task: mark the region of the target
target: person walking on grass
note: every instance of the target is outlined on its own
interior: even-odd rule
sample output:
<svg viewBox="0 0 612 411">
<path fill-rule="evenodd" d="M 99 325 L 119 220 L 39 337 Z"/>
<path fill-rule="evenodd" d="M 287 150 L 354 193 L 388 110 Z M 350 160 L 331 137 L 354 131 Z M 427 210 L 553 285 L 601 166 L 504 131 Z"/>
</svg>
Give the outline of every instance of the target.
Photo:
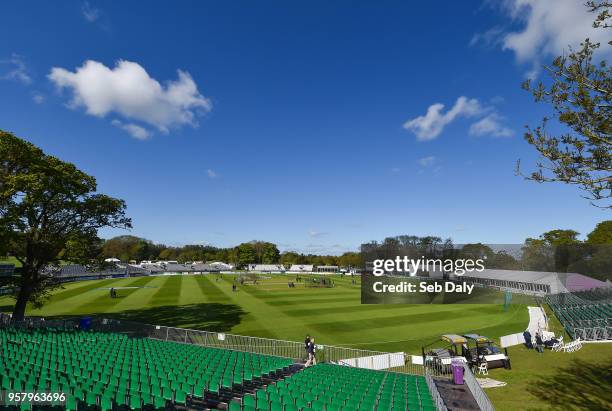
<svg viewBox="0 0 612 411">
<path fill-rule="evenodd" d="M 315 339 L 316 338 L 312 337 L 309 344 L 307 349 L 308 355 L 308 359 L 304 367 L 308 367 L 312 365 L 316 365 L 316 360 L 315 356 L 316 350 Z"/>
<path fill-rule="evenodd" d="M 544 351 L 544 345 L 540 332 L 536 332 L 536 349 L 538 353 L 543 353 Z"/>
<path fill-rule="evenodd" d="M 307 334 L 304 343 L 304 347 L 306 355 L 305 357 L 307 361 L 308 358 L 308 351 L 311 340 L 310 336 L 308 335 Z"/>
</svg>

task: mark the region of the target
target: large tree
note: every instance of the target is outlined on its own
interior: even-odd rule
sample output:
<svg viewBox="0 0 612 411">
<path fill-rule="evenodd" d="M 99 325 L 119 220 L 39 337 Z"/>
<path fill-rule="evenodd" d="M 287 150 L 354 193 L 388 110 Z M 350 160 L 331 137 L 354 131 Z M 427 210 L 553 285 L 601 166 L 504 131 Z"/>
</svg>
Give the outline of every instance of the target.
<svg viewBox="0 0 612 411">
<path fill-rule="evenodd" d="M 604 208 L 612 207 L 610 201 L 612 189 L 612 125 L 610 116 L 612 107 L 612 83 L 611 70 L 605 59 L 601 59 L 609 50 L 596 55 L 600 47 L 608 48 L 612 42 L 603 45 L 591 42 L 587 37 L 578 50 L 570 50 L 569 54 L 557 57 L 550 66 L 544 66 L 551 80 L 547 85 L 541 81 L 534 85 L 529 79 L 522 86 L 533 94 L 537 102 L 544 102 L 551 105 L 556 119 L 568 130 L 558 135 L 550 134 L 547 128 L 548 118 L 545 118 L 540 126 L 534 128 L 528 127 L 525 136 L 526 141 L 535 147 L 541 158 L 536 169 L 524 177 L 537 182 L 561 182 L 577 186 L 586 192 L 585 198 L 590 199 L 592 204 Z M 586 6 L 597 15 L 593 26 L 603 30 L 610 30 L 610 11 L 611 3 L 607 1 L 589 1 Z M 522 175 L 519 162 L 517 166 L 517 172 Z"/>
<path fill-rule="evenodd" d="M 252 242 L 248 243 L 242 243 L 236 247 L 235 251 L 236 261 L 237 268 L 243 267 L 249 264 L 254 263 L 258 261 L 257 254 Z"/>
<path fill-rule="evenodd" d="M 125 216 L 125 202 L 96 192 L 97 187 L 95 178 L 79 170 L 73 165 L 46 154 L 36 146 L 0 129 L 0 242 L 4 250 L 21 262 L 22 266 L 13 280 L 15 287 L 14 297 L 16 301 L 13 314 L 16 320 L 23 320 L 28 302 L 40 307 L 51 290 L 58 285 L 44 268 L 59 262 L 60 258 L 80 260 L 86 257 L 88 246 L 99 244 L 97 230 L 103 227 L 131 228 L 131 220 Z"/>
<path fill-rule="evenodd" d="M 280 262 L 280 252 L 275 244 L 267 242 L 264 243 L 264 247 L 262 255 L 262 263 L 267 264 L 272 264 Z"/>
<path fill-rule="evenodd" d="M 612 220 L 607 220 L 599 223 L 592 232 L 588 234 L 587 239 L 587 243 L 591 244 L 600 245 L 604 244 L 608 245 L 612 245 Z"/>
</svg>

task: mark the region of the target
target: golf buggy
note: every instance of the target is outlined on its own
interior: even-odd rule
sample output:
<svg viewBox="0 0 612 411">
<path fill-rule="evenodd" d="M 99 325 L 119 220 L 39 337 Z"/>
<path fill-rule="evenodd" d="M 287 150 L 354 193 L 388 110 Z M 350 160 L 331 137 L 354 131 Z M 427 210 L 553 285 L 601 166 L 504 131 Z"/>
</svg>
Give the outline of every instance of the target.
<svg viewBox="0 0 612 411">
<path fill-rule="evenodd" d="M 451 360 L 458 360 L 464 362 L 468 362 L 464 355 L 467 347 L 467 339 L 461 335 L 453 334 L 445 334 L 440 337 L 440 339 L 426 346 L 422 347 L 423 362 L 424 366 L 435 370 L 439 373 L 450 373 Z M 446 343 L 446 347 L 442 348 L 430 348 L 432 345 L 441 343 L 440 341 Z"/>
<path fill-rule="evenodd" d="M 510 360 L 507 354 L 507 349 L 503 354 L 500 348 L 495 345 L 492 340 L 487 337 L 476 334 L 466 334 L 462 336 L 468 341 L 467 348 L 463 348 L 463 354 L 469 363 L 475 368 L 485 361 L 488 369 L 501 368 L 511 369 Z"/>
</svg>

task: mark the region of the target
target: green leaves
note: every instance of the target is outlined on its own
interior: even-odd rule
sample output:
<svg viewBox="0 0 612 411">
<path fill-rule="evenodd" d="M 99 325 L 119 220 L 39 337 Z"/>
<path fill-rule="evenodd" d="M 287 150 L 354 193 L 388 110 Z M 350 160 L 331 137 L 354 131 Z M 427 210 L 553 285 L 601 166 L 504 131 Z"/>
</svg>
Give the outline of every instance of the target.
<svg viewBox="0 0 612 411">
<path fill-rule="evenodd" d="M 42 274 L 42 269 L 60 259 L 82 262 L 88 257 L 86 251 L 91 251 L 91 246 L 98 242 L 97 231 L 103 227 L 131 228 L 131 221 L 125 214 L 125 201 L 96 193 L 96 179 L 79 170 L 74 165 L 45 154 L 36 146 L 0 129 L 0 236 L 4 250 L 24 262 L 18 282 L 20 297 L 34 303 L 39 303 L 49 289 L 53 287 L 53 279 Z"/>
</svg>

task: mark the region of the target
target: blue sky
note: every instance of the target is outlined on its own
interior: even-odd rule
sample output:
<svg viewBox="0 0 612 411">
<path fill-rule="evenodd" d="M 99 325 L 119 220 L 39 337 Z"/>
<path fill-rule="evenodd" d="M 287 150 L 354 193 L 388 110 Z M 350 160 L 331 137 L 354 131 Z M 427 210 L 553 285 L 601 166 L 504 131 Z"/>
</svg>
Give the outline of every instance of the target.
<svg viewBox="0 0 612 411">
<path fill-rule="evenodd" d="M 97 177 L 100 191 L 125 199 L 134 227 L 130 233 L 168 244 L 207 243 L 223 247 L 254 239 L 273 241 L 282 249 L 336 253 L 357 248 L 360 243 L 396 234 L 439 235 L 463 242 L 517 243 L 553 228 L 572 228 L 585 234 L 609 214 L 588 204 L 575 187 L 529 183 L 514 175 L 515 161 L 520 158 L 527 168 L 537 160 L 534 150 L 521 138 L 525 124 L 536 125 L 549 108 L 537 104 L 519 86 L 526 76 L 542 76 L 538 68 L 568 44 L 576 44 L 590 32 L 590 18 L 575 1 L 536 0 L 510 0 L 502 2 L 473 1 L 423 4 L 404 2 L 179 2 L 14 2 L 1 4 L 0 49 L 0 125 Z M 120 233 L 108 230 L 101 233 L 106 237 Z"/>
</svg>

